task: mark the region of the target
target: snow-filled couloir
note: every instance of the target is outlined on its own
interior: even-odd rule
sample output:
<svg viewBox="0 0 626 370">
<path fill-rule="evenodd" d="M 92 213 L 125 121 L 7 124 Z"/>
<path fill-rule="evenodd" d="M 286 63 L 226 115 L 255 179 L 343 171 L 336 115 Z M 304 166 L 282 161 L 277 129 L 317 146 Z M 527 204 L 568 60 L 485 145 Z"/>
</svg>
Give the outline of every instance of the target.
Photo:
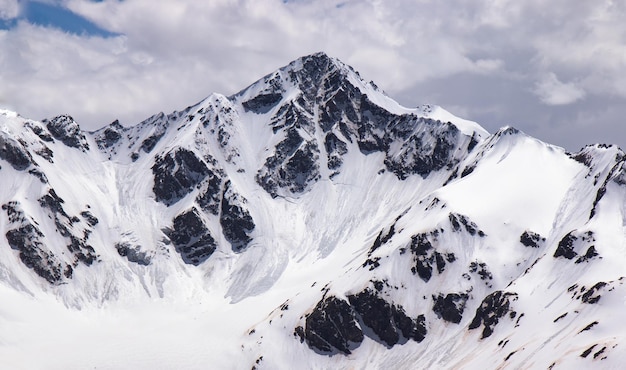
<svg viewBox="0 0 626 370">
<path fill-rule="evenodd" d="M 6 368 L 303 368 L 619 368 L 626 359 L 623 334 L 626 263 L 625 205 L 626 155 L 615 146 L 593 145 L 571 154 L 508 126 L 491 135 L 476 123 L 461 119 L 437 106 L 402 107 L 350 67 L 320 52 L 298 59 L 230 97 L 215 94 L 179 112 L 159 113 L 130 128 L 115 122 L 96 131 L 84 132 L 68 114 L 39 122 L 0 110 L 0 362 Z"/>
</svg>

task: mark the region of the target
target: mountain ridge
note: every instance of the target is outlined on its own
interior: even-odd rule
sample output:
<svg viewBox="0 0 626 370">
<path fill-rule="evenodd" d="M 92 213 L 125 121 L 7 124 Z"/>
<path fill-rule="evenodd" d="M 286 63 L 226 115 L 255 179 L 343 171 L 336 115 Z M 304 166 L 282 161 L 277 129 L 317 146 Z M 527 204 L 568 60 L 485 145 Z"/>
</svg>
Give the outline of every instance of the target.
<svg viewBox="0 0 626 370">
<path fill-rule="evenodd" d="M 491 136 L 477 124 L 456 117 L 437 106 L 401 107 L 350 67 L 320 52 L 298 59 L 229 97 L 214 94 L 179 112 L 157 114 L 132 127 L 124 127 L 116 121 L 100 129 L 85 133 L 68 114 L 37 122 L 7 111 L 0 111 L 1 216 L 0 292 L 19 304 L 3 303 L 2 311 L 26 321 L 20 312 L 38 312 L 17 347 L 24 348 L 40 325 L 58 330 L 35 303 L 45 304 L 76 337 L 90 332 L 79 322 L 100 316 L 120 334 L 132 329 L 159 335 L 138 317 L 143 309 L 185 344 L 174 346 L 186 359 L 165 350 L 167 345 L 155 344 L 163 353 L 148 349 L 149 340 L 130 342 L 97 327 L 107 346 L 123 354 L 110 363 L 113 353 L 97 351 L 97 359 L 60 357 L 55 368 L 111 363 L 125 366 L 167 363 L 167 367 L 199 368 L 208 360 L 224 367 L 293 368 L 296 361 L 307 361 L 311 368 L 366 366 L 403 368 L 528 366 L 529 362 L 550 366 L 618 366 L 625 357 L 619 337 L 619 295 L 623 292 L 624 200 L 624 152 L 614 146 L 594 145 L 572 154 L 506 126 Z M 8 358 L 38 366 L 43 365 L 0 346 Z M 201 343 L 208 343 L 226 357 L 201 353 Z M 198 330 L 174 311 L 180 310 L 199 323 Z M 147 353 L 137 357 L 129 353 L 134 344 Z M 18 330 L 14 320 L 3 319 L 10 329 Z M 38 342 L 43 349 L 66 350 Z M 204 333 L 199 328 L 214 328 L 215 334 Z M 67 339 L 77 347 L 89 345 Z M 187 339 L 182 328 L 195 334 Z"/>
</svg>

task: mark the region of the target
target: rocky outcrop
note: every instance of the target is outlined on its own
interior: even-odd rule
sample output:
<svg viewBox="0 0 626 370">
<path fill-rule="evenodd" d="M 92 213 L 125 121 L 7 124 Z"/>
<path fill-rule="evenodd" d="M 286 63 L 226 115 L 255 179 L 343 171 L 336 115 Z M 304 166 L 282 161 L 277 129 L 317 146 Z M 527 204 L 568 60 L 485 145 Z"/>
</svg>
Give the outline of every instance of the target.
<svg viewBox="0 0 626 370">
<path fill-rule="evenodd" d="M 61 115 L 49 120 L 42 121 L 46 126 L 51 135 L 56 139 L 60 141 L 69 147 L 76 148 L 85 151 L 89 150 L 89 145 L 84 134 L 78 125 L 70 115 Z"/>
<path fill-rule="evenodd" d="M 188 194 L 202 182 L 211 172 L 203 162 L 190 150 L 183 148 L 177 148 L 172 150 L 163 156 L 158 156 L 152 168 L 154 179 L 153 191 L 155 195 L 156 200 L 169 206 L 177 202 Z"/>
<path fill-rule="evenodd" d="M 240 252 L 248 246 L 252 239 L 249 234 L 254 230 L 255 225 L 249 212 L 245 207 L 247 200 L 235 192 L 229 179 L 225 184 L 222 198 L 220 218 L 220 223 L 225 237 L 232 246 L 233 251 Z"/>
<path fill-rule="evenodd" d="M 349 302 L 354 308 L 364 326 L 371 329 L 376 339 L 384 343 L 389 347 L 404 343 L 410 339 L 420 342 L 425 338 L 426 334 L 425 319 L 422 314 L 415 319 L 410 318 L 401 306 L 391 304 L 382 298 L 374 291 L 370 289 L 366 289 L 357 294 L 348 296 Z"/>
<path fill-rule="evenodd" d="M 0 158 L 6 161 L 15 169 L 19 171 L 23 171 L 30 167 L 33 162 L 32 156 L 30 154 L 20 143 L 10 138 L 5 133 L 0 133 Z"/>
<path fill-rule="evenodd" d="M 457 324 L 461 322 L 466 303 L 469 297 L 467 293 L 450 293 L 444 296 L 441 292 L 439 295 L 433 297 L 434 304 L 433 309 L 437 316 L 446 321 Z"/>
<path fill-rule="evenodd" d="M 499 291 L 495 291 L 484 298 L 480 305 L 476 310 L 475 316 L 469 326 L 469 330 L 476 329 L 483 325 L 483 330 L 481 334 L 481 339 L 489 337 L 493 332 L 500 319 L 504 317 L 508 314 L 512 320 L 518 314 L 512 310 L 511 303 L 518 299 L 518 295 L 515 293 Z"/>
<path fill-rule="evenodd" d="M 122 136 L 124 129 L 117 119 L 94 137 L 98 147 L 102 150 L 110 148 L 119 142 Z"/>
<path fill-rule="evenodd" d="M 358 324 L 354 308 L 346 301 L 336 297 L 332 296 L 321 299 L 311 313 L 307 316 L 305 328 L 297 327 L 296 331 L 307 344 L 313 349 L 321 353 L 328 354 L 332 354 L 341 353 L 348 354 L 360 345 L 364 338 L 363 333 Z"/>
<path fill-rule="evenodd" d="M 217 245 L 215 240 L 210 233 L 195 207 L 173 218 L 173 227 L 165 232 L 185 263 L 197 266 L 208 259 L 216 249 Z"/>
<path fill-rule="evenodd" d="M 305 328 L 300 327 L 296 328 L 296 333 L 313 349 L 319 352 L 332 355 L 338 353 L 348 354 L 360 345 L 365 336 L 383 343 L 388 347 L 392 347 L 397 344 L 403 344 L 410 340 L 421 342 L 425 337 L 427 333 L 424 314 L 414 319 L 408 316 L 403 308 L 384 299 L 380 294 L 380 290 L 374 290 L 367 288 L 359 293 L 347 296 L 348 301 L 334 297 L 329 297 L 321 299 L 311 313 L 307 315 Z M 374 283 L 378 288 L 382 285 Z"/>
<path fill-rule="evenodd" d="M 72 277 L 72 267 L 66 264 L 47 248 L 45 246 L 43 242 L 44 235 L 37 226 L 23 211 L 20 206 L 19 202 L 11 201 L 1 206 L 8 216 L 10 227 L 5 236 L 10 247 L 19 252 L 19 258 L 25 266 L 33 270 L 36 274 L 52 284 L 60 284 L 66 278 Z"/>
<path fill-rule="evenodd" d="M 285 193 L 279 189 L 285 189 L 289 193 L 301 193 L 308 189 L 311 185 L 320 179 L 319 166 L 319 150 L 314 141 L 305 141 L 295 128 L 293 127 L 288 130 L 284 139 L 275 147 L 275 151 L 273 155 L 267 158 L 263 167 L 257 174 L 256 179 L 259 184 L 274 198 Z"/>
</svg>

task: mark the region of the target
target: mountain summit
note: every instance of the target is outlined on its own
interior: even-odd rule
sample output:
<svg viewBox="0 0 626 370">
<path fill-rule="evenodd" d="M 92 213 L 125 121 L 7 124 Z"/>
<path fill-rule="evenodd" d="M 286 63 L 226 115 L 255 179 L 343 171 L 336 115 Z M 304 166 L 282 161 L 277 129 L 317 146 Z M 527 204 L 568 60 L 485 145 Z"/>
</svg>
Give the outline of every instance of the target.
<svg viewBox="0 0 626 370">
<path fill-rule="evenodd" d="M 157 114 L 130 128 L 115 122 L 94 132 L 84 132 L 69 114 L 38 122 L 0 110 L 0 325 L 0 365 L 13 368 L 302 368 L 478 368 L 619 368 L 626 358 L 621 325 L 624 315 L 626 155 L 616 146 L 590 145 L 574 155 L 507 126 L 493 134 L 436 106 L 402 107 L 344 63 L 321 52 L 295 60 L 230 97 L 215 94 L 179 112 Z"/>
</svg>

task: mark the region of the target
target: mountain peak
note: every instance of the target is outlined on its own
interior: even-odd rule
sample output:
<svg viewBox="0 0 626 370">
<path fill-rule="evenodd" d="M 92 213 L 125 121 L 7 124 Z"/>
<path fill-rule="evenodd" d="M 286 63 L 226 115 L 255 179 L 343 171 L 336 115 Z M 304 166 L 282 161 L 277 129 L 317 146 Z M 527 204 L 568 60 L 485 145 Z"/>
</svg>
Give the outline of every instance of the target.
<svg viewBox="0 0 626 370">
<path fill-rule="evenodd" d="M 623 283 L 626 174 L 623 151 L 594 145 L 573 156 L 507 126 L 491 136 L 474 122 L 463 120 L 437 106 L 402 107 L 346 65 L 322 52 L 295 60 L 230 97 L 215 94 L 181 111 L 153 116 L 126 129 L 117 122 L 85 134 L 72 117 L 65 115 L 38 123 L 0 110 L 0 309 L 3 328 L 0 339 L 3 360 L 36 368 L 55 367 L 87 368 L 110 363 L 114 352 L 116 367 L 172 367 L 201 368 L 219 358 L 218 368 L 295 368 L 304 363 L 317 368 L 413 367 L 484 368 L 487 356 L 494 367 L 553 366 L 556 362 L 568 368 L 586 368 L 596 363 L 620 369 L 626 355 L 620 337 L 626 312 L 619 307 L 626 290 Z M 172 340 L 139 340 L 146 329 L 170 335 Z M 42 348 L 56 356 L 29 356 L 29 348 Z M 63 331 L 70 342 L 53 340 Z M 80 342 L 81 338 L 99 338 L 100 343 Z M 86 327 L 84 321 L 104 324 Z"/>
</svg>

